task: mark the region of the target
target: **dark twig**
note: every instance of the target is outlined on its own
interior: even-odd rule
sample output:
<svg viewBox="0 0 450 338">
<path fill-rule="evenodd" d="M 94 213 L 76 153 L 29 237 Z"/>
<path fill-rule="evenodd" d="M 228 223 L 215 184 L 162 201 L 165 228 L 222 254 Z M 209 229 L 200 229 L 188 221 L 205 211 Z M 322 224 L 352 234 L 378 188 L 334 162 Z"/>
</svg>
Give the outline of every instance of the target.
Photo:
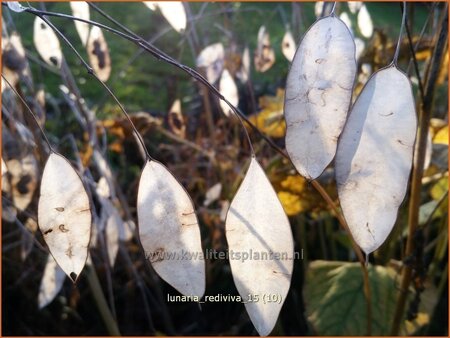
<svg viewBox="0 0 450 338">
<path fill-rule="evenodd" d="M 403 2 L 403 9 L 402 20 L 399 35 L 397 44 L 392 62 L 393 65 L 397 66 L 397 63 L 400 50 L 403 32 L 405 26 L 407 14 L 406 6 L 406 2 Z"/>
<path fill-rule="evenodd" d="M 413 169 L 411 185 L 411 196 L 409 201 L 408 218 L 408 235 L 404 257 L 408 257 L 412 255 L 415 248 L 414 235 L 416 232 L 418 225 L 421 189 L 427 138 L 436 83 L 446 49 L 448 33 L 448 4 L 443 10 L 443 16 L 433 52 L 433 57 L 429 60 L 424 99 L 420 104 L 419 125 L 417 142 L 418 142 L 417 160 L 415 162 Z M 403 321 L 404 310 L 407 299 L 408 291 L 412 276 L 412 266 L 406 265 L 403 269 L 399 296 L 397 302 L 390 335 L 394 336 L 398 335 L 400 329 L 400 325 Z"/>
<path fill-rule="evenodd" d="M 424 94 L 423 83 L 421 77 L 415 52 L 415 49 L 413 45 L 412 39 L 408 22 L 408 18 L 406 16 L 405 27 L 406 31 L 408 40 L 408 45 L 410 49 L 411 55 L 413 62 L 418 82 L 418 86 L 421 99 L 422 103 L 424 98 Z"/>
</svg>

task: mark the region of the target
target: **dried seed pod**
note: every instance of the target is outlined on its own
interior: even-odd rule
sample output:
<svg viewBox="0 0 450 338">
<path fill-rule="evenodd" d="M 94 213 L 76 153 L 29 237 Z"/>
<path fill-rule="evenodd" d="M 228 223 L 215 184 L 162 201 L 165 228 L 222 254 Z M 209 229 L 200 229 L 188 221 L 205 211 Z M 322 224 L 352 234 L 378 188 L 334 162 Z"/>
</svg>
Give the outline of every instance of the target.
<svg viewBox="0 0 450 338">
<path fill-rule="evenodd" d="M 230 253 L 230 263 L 235 284 L 245 304 L 246 309 L 258 333 L 263 336 L 268 335 L 272 330 L 276 322 L 284 300 L 289 289 L 293 267 L 293 240 L 289 221 L 273 188 L 256 159 L 252 158 L 250 166 L 243 181 L 230 206 L 226 219 L 226 236 Z M 268 302 L 263 298 L 269 295 L 279 295 L 279 302 Z M 252 252 L 260 255 L 259 259 L 249 259 Z M 246 260 L 244 255 L 248 255 Z"/>
<path fill-rule="evenodd" d="M 257 44 L 257 48 L 255 51 L 254 60 L 255 68 L 257 72 L 265 72 L 271 68 L 275 61 L 275 52 L 271 46 L 269 33 L 267 31 L 265 26 L 261 26 L 258 32 Z"/>
<path fill-rule="evenodd" d="M 35 17 L 34 26 L 33 38 L 35 47 L 42 59 L 48 64 L 55 67 L 60 68 L 62 61 L 62 53 L 58 37 L 51 27 L 39 17 Z"/>
<path fill-rule="evenodd" d="M 282 52 L 288 61 L 292 62 L 293 59 L 295 54 L 296 48 L 296 44 L 293 37 L 291 32 L 290 31 L 286 31 L 282 41 Z"/>
<path fill-rule="evenodd" d="M 73 16 L 86 20 L 90 20 L 90 15 L 89 6 L 87 2 L 79 1 L 70 1 L 70 5 L 72 12 Z M 83 45 L 86 46 L 89 34 L 89 25 L 86 23 L 81 21 L 75 20 L 74 23 L 79 36 Z"/>
<path fill-rule="evenodd" d="M 407 77 L 394 66 L 390 66 L 375 73 L 366 84 L 351 110 L 348 121 L 340 138 L 337 151 L 335 168 L 339 197 L 344 216 L 356 242 L 366 254 L 373 252 L 383 243 L 391 231 L 397 216 L 398 209 L 405 196 L 412 162 L 417 124 L 414 101 L 411 85 Z"/>
<path fill-rule="evenodd" d="M 66 158 L 53 152 L 47 160 L 42 177 L 38 210 L 38 221 L 39 227 L 53 257 L 66 274 L 75 282 L 84 266 L 87 258 L 91 229 L 91 214 L 89 198 L 81 179 Z"/>
<path fill-rule="evenodd" d="M 369 38 L 372 36 L 373 32 L 373 23 L 371 17 L 365 4 L 363 4 L 360 9 L 358 13 L 357 20 L 359 29 L 361 33 L 365 38 Z"/>
<path fill-rule="evenodd" d="M 90 62 L 91 65 L 99 79 L 104 82 L 108 80 L 111 72 L 111 63 L 108 46 L 104 37 L 102 31 L 99 27 L 95 26 L 91 29 L 87 43 L 87 50 Z"/>
<path fill-rule="evenodd" d="M 219 78 L 223 70 L 224 64 L 224 59 L 225 55 L 224 48 L 222 43 L 215 43 L 204 48 L 200 53 L 197 58 L 196 63 L 197 67 L 205 68 L 206 76 L 207 80 L 211 83 L 215 83 Z"/>
<path fill-rule="evenodd" d="M 315 22 L 306 33 L 295 55 L 287 80 L 284 110 L 287 128 L 286 133 L 286 149 L 297 170 L 301 175 L 310 180 L 317 178 L 332 160 L 336 151 L 338 138 L 344 126 L 349 108 L 356 71 L 355 46 L 352 36 L 345 23 L 332 14 Z"/>
<path fill-rule="evenodd" d="M 147 1 L 143 3 L 150 9 L 155 11 L 158 7 L 161 13 L 169 23 L 177 32 L 181 33 L 185 31 L 187 22 L 186 12 L 184 8 L 183 2 L 179 1 Z"/>
<path fill-rule="evenodd" d="M 198 222 L 194 209 L 192 201 L 186 191 L 165 166 L 153 160 L 148 160 L 142 172 L 138 190 L 137 207 L 140 240 L 147 258 L 160 277 L 184 295 L 202 297 L 205 290 L 205 267 Z"/>
<path fill-rule="evenodd" d="M 58 265 L 52 255 L 48 255 L 47 262 L 45 268 L 44 273 L 41 280 L 39 292 L 38 297 L 38 301 L 39 309 L 43 308 L 52 302 L 63 286 L 64 282 L 66 276 L 64 272 Z"/>
<path fill-rule="evenodd" d="M 226 68 L 222 73 L 222 75 L 219 84 L 219 88 L 220 92 L 232 105 L 236 107 L 239 102 L 238 89 L 235 82 L 233 78 Z M 231 116 L 232 112 L 229 106 L 222 100 L 219 101 L 223 113 L 227 116 Z"/>
</svg>

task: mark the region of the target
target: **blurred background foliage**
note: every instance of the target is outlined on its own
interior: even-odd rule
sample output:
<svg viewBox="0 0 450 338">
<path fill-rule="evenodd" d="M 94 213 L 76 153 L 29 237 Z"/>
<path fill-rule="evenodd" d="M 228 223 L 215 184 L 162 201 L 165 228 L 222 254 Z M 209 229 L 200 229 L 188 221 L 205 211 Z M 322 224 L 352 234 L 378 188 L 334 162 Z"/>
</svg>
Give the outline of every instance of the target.
<svg viewBox="0 0 450 338">
<path fill-rule="evenodd" d="M 3 71 L 36 113 L 50 140 L 80 171 L 90 191 L 95 211 L 94 226 L 98 231 L 91 241 L 91 261 L 75 286 L 67 278 L 53 300 L 41 309 L 38 300 L 48 253 L 36 223 L 37 202 L 40 177 L 46 157 L 45 145 L 23 106 L 9 89 L 2 89 L 2 254 L 3 335 L 110 335 L 113 320 L 124 335 L 252 335 L 256 333 L 242 303 L 169 303 L 166 296 L 178 293 L 161 280 L 147 263 L 136 235 L 119 239 L 119 250 L 113 266 L 107 259 L 112 247 L 103 225 L 111 218 L 135 230 L 137 185 L 143 162 L 130 127 L 115 103 L 98 83 L 92 79 L 70 49 L 61 42 L 67 66 L 63 72 L 44 63 L 33 45 L 33 14 L 13 13 L 3 6 L 2 35 Z M 204 249 L 227 250 L 224 234 L 224 214 L 242 179 L 249 162 L 249 150 L 236 119 L 225 117 L 216 98 L 186 74 L 138 49 L 135 45 L 115 35 L 104 32 L 111 57 L 112 72 L 107 84 L 127 110 L 144 138 L 152 156 L 167 165 L 191 195 L 198 212 Z M 200 51 L 208 45 L 219 42 L 225 47 L 224 64 L 236 81 L 241 109 L 259 129 L 284 148 L 285 129 L 283 114 L 284 88 L 290 62 L 282 54 L 281 43 L 288 28 L 297 43 L 316 18 L 317 4 L 308 2 L 286 3 L 184 3 L 188 20 L 186 32 L 176 33 L 159 11 L 151 11 L 141 3 L 105 3 L 97 4 L 118 21 L 181 62 L 194 68 Z M 282 157 L 255 133 L 251 133 L 256 152 L 290 219 L 297 249 L 304 258 L 295 262 L 292 284 L 273 335 L 366 335 L 366 311 L 361 272 L 347 234 L 340 227 L 328 204 L 307 181 L 297 174 L 290 162 Z M 372 296 L 372 334 L 389 334 L 399 286 L 400 272 L 403 264 L 413 264 L 415 273 L 401 330 L 405 335 L 448 335 L 448 56 L 447 52 L 436 83 L 425 174 L 423 178 L 416 257 L 403 257 L 407 228 L 407 201 L 402 205 L 395 228 L 383 246 L 370 257 L 369 272 Z M 390 63 L 396 45 L 401 19 L 400 3 L 365 3 L 374 27 L 370 36 L 363 36 L 364 25 L 343 1 L 335 8 L 339 16 L 346 12 L 360 50 L 354 98 L 374 71 Z M 410 29 L 422 80 L 432 56 L 444 3 L 408 3 Z M 207 295 L 236 294 L 228 261 L 209 259 L 207 263 Z M 255 72 L 253 61 L 259 28 L 266 26 L 275 58 L 273 65 L 265 72 Z M 406 36 L 402 38 L 399 65 L 410 77 L 417 98 L 419 80 L 411 63 L 410 45 Z M 85 50 L 70 19 L 50 18 L 86 59 Z M 333 199 L 338 203 L 332 164 L 318 180 Z M 237 79 L 243 63 L 242 54 L 249 47 L 251 64 L 249 82 Z M 32 3 L 37 8 L 70 14 L 69 3 Z M 10 47 L 15 32 L 19 33 L 25 56 Z M 91 20 L 108 23 L 99 14 L 91 10 Z M 105 190 L 111 192 L 105 200 L 100 192 Z"/>
</svg>

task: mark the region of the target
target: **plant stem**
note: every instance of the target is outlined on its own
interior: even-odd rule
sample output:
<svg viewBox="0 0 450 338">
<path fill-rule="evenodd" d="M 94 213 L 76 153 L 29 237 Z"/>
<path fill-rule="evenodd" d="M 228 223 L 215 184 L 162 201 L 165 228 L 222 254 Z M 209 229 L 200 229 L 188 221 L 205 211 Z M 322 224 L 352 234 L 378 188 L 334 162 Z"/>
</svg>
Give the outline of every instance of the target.
<svg viewBox="0 0 450 338">
<path fill-rule="evenodd" d="M 344 229 L 347 233 L 350 239 L 352 247 L 356 254 L 361 265 L 363 276 L 364 290 L 364 294 L 366 299 L 367 313 L 367 335 L 371 335 L 371 324 L 372 320 L 371 301 L 371 297 L 370 284 L 367 267 L 365 263 L 365 259 L 363 255 L 361 250 L 356 243 L 353 238 L 346 222 L 342 215 L 340 213 L 337 207 L 331 198 L 322 186 L 317 181 L 313 180 L 311 183 L 319 193 L 326 201 L 331 207 L 333 212 L 339 221 L 340 224 Z"/>
<path fill-rule="evenodd" d="M 102 291 L 99 280 L 94 267 L 88 265 L 85 267 L 87 279 L 99 311 L 108 332 L 112 336 L 119 336 L 121 335 L 117 324 L 112 315 Z"/>
<path fill-rule="evenodd" d="M 408 257 L 412 255 L 415 249 L 414 236 L 418 225 L 422 176 L 425 156 L 427 138 L 436 83 L 439 73 L 447 45 L 448 27 L 448 4 L 443 10 L 444 15 L 441 22 L 439 31 L 432 57 L 428 65 L 424 99 L 420 104 L 419 111 L 418 147 L 417 156 L 413 169 L 411 187 L 411 197 L 409 202 L 408 221 L 408 235 L 404 257 Z M 394 336 L 398 335 L 403 318 L 405 305 L 407 300 L 408 289 L 411 281 L 412 273 L 412 265 L 405 265 L 402 272 L 402 277 L 399 296 L 397 302 L 390 335 Z"/>
</svg>

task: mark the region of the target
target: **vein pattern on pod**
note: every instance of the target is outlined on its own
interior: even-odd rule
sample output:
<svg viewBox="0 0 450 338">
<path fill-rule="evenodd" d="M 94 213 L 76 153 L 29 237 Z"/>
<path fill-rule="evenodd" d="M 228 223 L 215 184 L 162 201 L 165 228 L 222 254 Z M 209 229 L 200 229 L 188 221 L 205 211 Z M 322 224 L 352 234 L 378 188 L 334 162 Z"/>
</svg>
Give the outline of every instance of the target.
<svg viewBox="0 0 450 338">
<path fill-rule="evenodd" d="M 230 206 L 226 220 L 226 236 L 230 251 L 244 253 L 250 250 L 261 253 L 261 260 L 243 260 L 230 258 L 230 262 L 233 278 L 238 291 L 245 303 L 246 309 L 258 333 L 263 336 L 268 335 L 272 330 L 276 322 L 284 300 L 289 289 L 293 267 L 293 240 L 289 221 L 275 192 L 259 163 L 253 156 L 246 175 Z M 281 296 L 280 302 L 264 302 L 263 297 L 270 294 L 276 294 Z M 271 253 L 280 254 L 279 259 L 267 255 L 264 259 L 262 253 Z M 259 301 L 249 301 L 249 295 L 255 295 L 259 296 Z"/>
<path fill-rule="evenodd" d="M 373 252 L 383 243 L 391 231 L 396 220 L 398 209 L 406 194 L 409 175 L 411 169 L 417 124 L 414 101 L 411 85 L 407 77 L 394 64 L 377 72 L 372 76 L 355 102 L 339 142 L 336 158 L 336 176 L 339 197 L 344 215 L 354 239 L 366 254 Z"/>
<path fill-rule="evenodd" d="M 166 167 L 154 160 L 148 160 L 142 172 L 139 186 L 137 208 L 140 240 L 147 258 L 160 277 L 184 295 L 202 297 L 205 290 L 205 271 L 204 258 L 202 254 L 200 231 L 192 201 L 187 193 Z"/>
<path fill-rule="evenodd" d="M 42 177 L 38 210 L 38 221 L 39 227 L 54 259 L 66 274 L 75 282 L 83 268 L 87 259 L 91 230 L 91 221 L 92 217 L 88 195 L 79 176 L 66 158 L 56 153 L 51 153 L 46 163 Z"/>
<path fill-rule="evenodd" d="M 310 180 L 317 178 L 332 160 L 336 151 L 337 141 L 345 123 L 350 104 L 356 71 L 355 46 L 351 33 L 345 24 L 332 14 L 315 22 L 306 33 L 295 55 L 287 80 L 284 111 L 287 126 L 286 135 L 286 149 L 295 167 L 301 175 Z"/>
</svg>

